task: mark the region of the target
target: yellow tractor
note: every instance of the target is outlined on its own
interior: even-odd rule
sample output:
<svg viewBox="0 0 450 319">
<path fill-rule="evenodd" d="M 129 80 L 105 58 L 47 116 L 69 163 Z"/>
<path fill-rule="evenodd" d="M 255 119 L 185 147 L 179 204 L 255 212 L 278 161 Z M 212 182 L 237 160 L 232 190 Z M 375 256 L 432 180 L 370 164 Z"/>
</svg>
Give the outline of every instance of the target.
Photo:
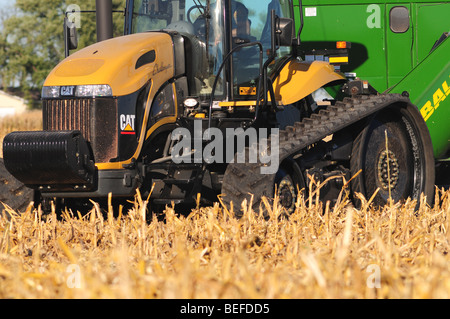
<svg viewBox="0 0 450 319">
<path fill-rule="evenodd" d="M 73 53 L 56 66 L 46 79 L 42 91 L 44 129 L 39 132 L 13 132 L 4 139 L 4 165 L 13 176 L 35 191 L 36 201 L 44 203 L 54 200 L 67 205 L 87 199 L 105 200 L 110 192 L 114 198 L 131 198 L 138 188 L 143 196 L 149 196 L 153 205 L 193 204 L 200 193 L 204 202 L 214 202 L 220 194 L 225 205 L 233 205 L 237 216 L 241 215 L 241 202 L 245 199 L 252 200 L 255 212 L 259 211 L 263 195 L 271 200 L 276 194 L 287 213 L 293 211 L 299 190 L 306 188 L 310 178 L 329 181 L 321 190 L 321 199 L 335 201 L 344 181 L 358 174 L 351 185 L 353 191 L 370 197 L 377 189 L 375 203 L 383 205 L 390 197 L 397 201 L 409 197 L 417 199 L 423 194 L 432 200 L 434 187 L 434 162 L 429 133 L 420 113 L 407 97 L 399 94 L 379 94 L 367 82 L 360 80 L 348 81 L 337 69 L 349 60 L 344 41 L 319 57 L 305 61 L 301 40 L 302 25 L 295 27 L 293 2 L 288 0 L 127 0 L 124 35 L 111 39 L 111 1 L 97 0 L 99 42 Z M 324 88 L 341 85 L 342 100 L 330 99 Z M 74 27 L 67 29 L 67 49 L 74 49 Z"/>
</svg>

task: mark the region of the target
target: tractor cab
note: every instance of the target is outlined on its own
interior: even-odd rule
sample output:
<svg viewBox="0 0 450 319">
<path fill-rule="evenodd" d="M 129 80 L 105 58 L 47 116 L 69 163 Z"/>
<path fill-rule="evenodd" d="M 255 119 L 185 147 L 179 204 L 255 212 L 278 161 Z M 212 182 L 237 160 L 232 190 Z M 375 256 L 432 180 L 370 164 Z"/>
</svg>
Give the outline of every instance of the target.
<svg viewBox="0 0 450 319">
<path fill-rule="evenodd" d="M 256 0 L 236 1 L 218 0 L 214 1 L 206 0 L 172 0 L 168 1 L 154 0 L 130 0 L 126 16 L 125 34 L 130 34 L 151 31 L 160 31 L 177 32 L 181 34 L 185 43 L 184 62 L 189 83 L 189 94 L 203 102 L 208 103 L 212 96 L 218 101 L 230 101 L 255 99 L 258 82 L 264 61 L 273 58 L 269 68 L 277 61 L 291 53 L 291 45 L 272 51 L 272 22 L 271 15 L 273 10 L 277 18 L 293 18 L 292 2 L 283 0 Z M 290 26 L 293 32 L 293 22 Z"/>
</svg>

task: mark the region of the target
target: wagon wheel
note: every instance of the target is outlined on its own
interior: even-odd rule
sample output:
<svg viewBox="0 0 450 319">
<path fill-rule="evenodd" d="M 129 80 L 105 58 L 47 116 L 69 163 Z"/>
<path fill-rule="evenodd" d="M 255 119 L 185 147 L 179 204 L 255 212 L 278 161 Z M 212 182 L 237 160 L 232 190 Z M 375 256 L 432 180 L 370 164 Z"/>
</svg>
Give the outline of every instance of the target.
<svg viewBox="0 0 450 319">
<path fill-rule="evenodd" d="M 427 127 L 414 106 L 410 105 L 406 107 L 393 107 L 378 113 L 371 118 L 354 140 L 350 164 L 351 174 L 355 175 L 361 170 L 360 174 L 351 182 L 352 191 L 362 193 L 366 198 L 370 198 L 375 191 L 379 190 L 373 201 L 375 205 L 382 206 L 388 203 L 390 197 L 394 202 L 408 198 L 419 200 L 422 193 L 426 196 L 429 203 L 433 199 L 434 185 L 434 165 L 432 144 Z M 361 204 L 356 200 L 357 205 Z"/>
</svg>

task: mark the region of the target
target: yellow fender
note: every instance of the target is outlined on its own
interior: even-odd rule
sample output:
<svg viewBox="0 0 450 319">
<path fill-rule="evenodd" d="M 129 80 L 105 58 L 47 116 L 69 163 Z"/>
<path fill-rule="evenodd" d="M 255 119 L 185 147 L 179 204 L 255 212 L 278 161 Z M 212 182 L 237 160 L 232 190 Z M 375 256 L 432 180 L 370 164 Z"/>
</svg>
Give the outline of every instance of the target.
<svg viewBox="0 0 450 319">
<path fill-rule="evenodd" d="M 332 82 L 346 79 L 343 75 L 336 73 L 334 67 L 327 62 L 319 61 L 307 62 L 293 60 L 286 64 L 274 81 L 274 90 L 276 101 L 283 105 L 288 105 L 297 102 L 322 87 Z"/>
</svg>

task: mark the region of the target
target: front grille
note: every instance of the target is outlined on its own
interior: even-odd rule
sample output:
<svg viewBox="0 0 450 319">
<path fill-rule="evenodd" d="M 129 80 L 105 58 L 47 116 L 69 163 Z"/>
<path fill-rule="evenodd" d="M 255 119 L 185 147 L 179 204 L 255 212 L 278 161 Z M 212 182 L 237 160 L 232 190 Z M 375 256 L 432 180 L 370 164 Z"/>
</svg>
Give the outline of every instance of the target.
<svg viewBox="0 0 450 319">
<path fill-rule="evenodd" d="M 90 120 L 92 117 L 93 99 L 68 99 L 66 100 L 44 100 L 44 117 L 43 122 L 44 126 L 44 130 L 53 131 L 79 130 L 87 141 L 91 141 L 92 138 Z"/>
<path fill-rule="evenodd" d="M 79 130 L 92 149 L 95 162 L 100 163 L 110 162 L 109 161 L 118 157 L 118 140 L 117 99 L 107 98 L 98 98 L 94 99 L 47 99 L 43 100 L 43 128 L 47 131 L 68 131 Z"/>
</svg>

